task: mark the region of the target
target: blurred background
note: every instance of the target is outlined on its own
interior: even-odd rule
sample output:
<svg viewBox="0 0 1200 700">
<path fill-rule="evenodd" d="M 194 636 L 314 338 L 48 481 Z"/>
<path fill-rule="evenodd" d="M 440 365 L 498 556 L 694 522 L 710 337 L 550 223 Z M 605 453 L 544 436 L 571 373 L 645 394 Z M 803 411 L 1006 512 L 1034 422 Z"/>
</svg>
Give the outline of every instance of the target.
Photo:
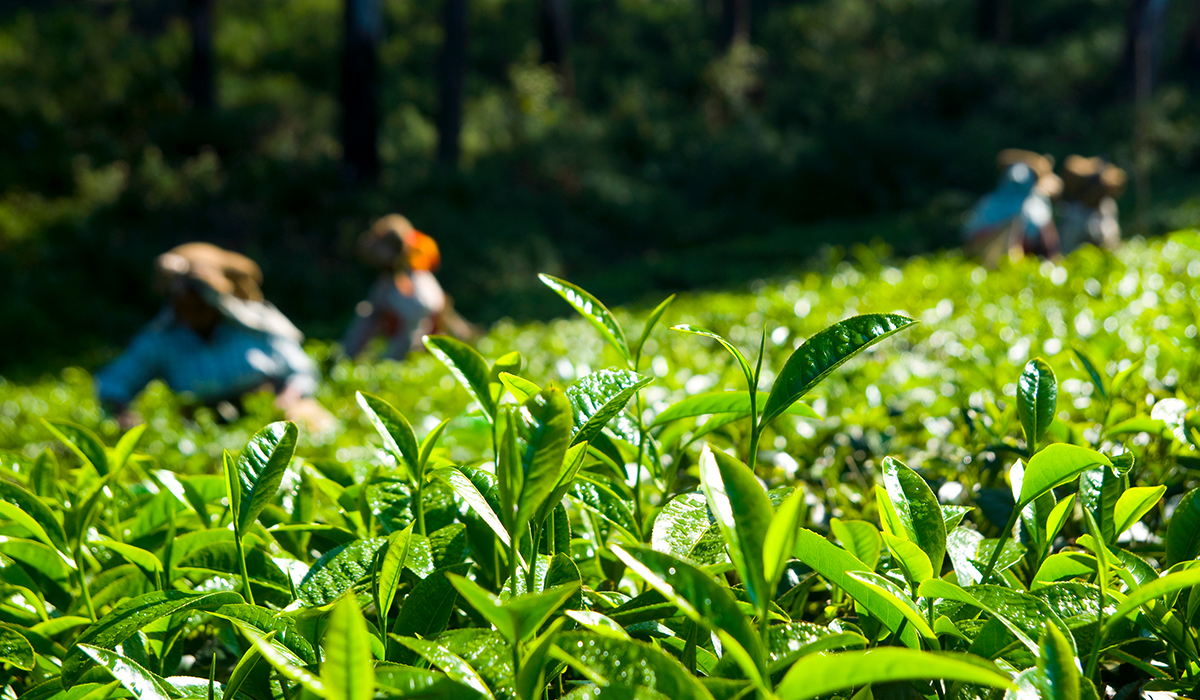
<svg viewBox="0 0 1200 700">
<path fill-rule="evenodd" d="M 957 245 L 963 212 L 996 182 L 995 153 L 1011 146 L 1054 155 L 1103 155 L 1130 172 L 1132 184 L 1120 202 L 1126 234 L 1153 235 L 1200 222 L 1200 1 L 1169 0 L 0 0 L 0 374 L 19 379 L 71 362 L 93 367 L 112 357 L 160 305 L 149 284 L 153 257 L 182 241 L 206 240 L 246 253 L 264 266 L 266 295 L 312 337 L 338 338 L 373 277 L 353 256 L 354 238 L 381 214 L 403 212 L 443 248 L 442 282 L 466 317 L 479 323 L 565 314 L 565 307 L 536 280 L 537 271 L 566 277 L 614 304 L 661 298 L 661 291 L 728 286 L 794 269 L 826 247 L 880 239 L 902 256 Z"/>
</svg>

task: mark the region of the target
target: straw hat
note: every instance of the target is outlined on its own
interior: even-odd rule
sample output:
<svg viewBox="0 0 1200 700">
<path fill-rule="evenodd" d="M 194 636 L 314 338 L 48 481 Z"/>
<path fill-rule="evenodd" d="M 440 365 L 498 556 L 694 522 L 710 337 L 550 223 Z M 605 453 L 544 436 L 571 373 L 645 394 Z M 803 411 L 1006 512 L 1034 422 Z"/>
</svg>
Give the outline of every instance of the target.
<svg viewBox="0 0 1200 700">
<path fill-rule="evenodd" d="M 363 262 L 378 269 L 391 270 L 406 267 L 413 270 L 435 271 L 440 264 L 440 253 L 436 242 L 429 236 L 415 229 L 407 218 L 398 214 L 390 214 L 380 219 L 367 231 L 360 235 L 358 242 L 358 253 Z"/>
<path fill-rule="evenodd" d="M 172 295 L 183 290 L 187 283 L 197 283 L 220 295 L 229 295 L 245 301 L 264 301 L 261 290 L 262 272 L 256 263 L 245 256 L 208 243 L 194 242 L 181 245 L 159 256 L 155 262 L 156 278 L 155 287 L 161 294 Z"/>
<path fill-rule="evenodd" d="M 1097 208 L 1104 197 L 1119 197 L 1127 184 L 1127 176 L 1124 170 L 1099 157 L 1087 158 L 1073 154 L 1065 160 L 1063 169 L 1064 189 L 1064 199 L 1080 202 L 1092 208 Z"/>
</svg>

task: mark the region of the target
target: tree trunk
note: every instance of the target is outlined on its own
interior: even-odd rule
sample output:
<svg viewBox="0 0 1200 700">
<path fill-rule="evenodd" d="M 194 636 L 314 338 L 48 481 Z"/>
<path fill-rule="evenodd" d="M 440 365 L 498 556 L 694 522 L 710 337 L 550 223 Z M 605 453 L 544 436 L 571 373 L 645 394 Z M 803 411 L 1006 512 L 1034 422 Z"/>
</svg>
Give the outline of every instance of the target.
<svg viewBox="0 0 1200 700">
<path fill-rule="evenodd" d="M 1182 41 L 1179 54 L 1179 65 L 1183 70 L 1183 74 L 1193 83 L 1200 82 L 1200 2 L 1194 2 L 1189 23 Z"/>
<path fill-rule="evenodd" d="M 382 34 L 382 13 L 381 0 L 345 0 L 345 40 L 342 65 L 342 81 L 341 85 L 343 162 L 346 176 L 351 183 L 374 180 L 379 171 L 378 140 L 379 118 L 378 111 L 377 46 Z"/>
<path fill-rule="evenodd" d="M 445 0 L 444 13 L 444 43 L 439 62 L 439 109 L 437 117 L 438 137 L 438 163 L 456 169 L 460 158 L 460 139 L 462 123 L 463 97 L 466 58 L 467 0 Z"/>
<path fill-rule="evenodd" d="M 980 39 L 1003 44 L 1011 41 L 1013 28 L 1012 0 L 979 0 L 977 6 L 978 10 L 977 21 L 977 34 Z"/>
<path fill-rule="evenodd" d="M 208 110 L 214 106 L 214 68 L 212 34 L 213 0 L 186 0 L 186 16 L 191 32 L 193 52 L 186 85 L 195 109 Z"/>
<path fill-rule="evenodd" d="M 539 15 L 539 34 L 542 50 L 542 62 L 554 65 L 558 71 L 561 82 L 562 92 L 567 95 L 574 94 L 573 73 L 569 59 L 569 51 L 571 40 L 571 23 L 570 0 L 541 0 Z"/>
<path fill-rule="evenodd" d="M 1115 83 L 1122 98 L 1136 97 L 1139 89 L 1152 92 L 1161 67 L 1165 16 L 1169 0 L 1131 0 L 1126 17 L 1126 35 L 1121 61 L 1116 72 Z"/>
<path fill-rule="evenodd" d="M 751 13 L 750 0 L 722 0 L 721 7 L 722 12 L 719 38 L 719 45 L 723 50 L 727 50 L 735 43 L 749 43 L 751 32 Z"/>
</svg>

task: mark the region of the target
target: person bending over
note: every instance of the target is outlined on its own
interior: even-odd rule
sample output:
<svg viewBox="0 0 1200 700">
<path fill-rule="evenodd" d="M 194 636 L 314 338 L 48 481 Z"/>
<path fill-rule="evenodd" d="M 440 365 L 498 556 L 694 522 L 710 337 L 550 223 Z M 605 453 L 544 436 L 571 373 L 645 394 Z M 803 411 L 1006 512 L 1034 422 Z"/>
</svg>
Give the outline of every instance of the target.
<svg viewBox="0 0 1200 700">
<path fill-rule="evenodd" d="M 440 264 L 440 251 L 432 238 L 414 228 L 407 218 L 397 214 L 391 214 L 380 219 L 358 239 L 358 255 L 363 262 L 379 272 L 367 298 L 356 306 L 355 314 L 343 341 L 344 352 L 351 357 L 358 357 L 373 338 L 382 336 L 387 342 L 384 357 L 402 361 L 411 350 L 420 348 L 423 336 L 447 332 L 463 340 L 476 336 L 476 330 L 454 311 L 452 304 L 433 274 Z"/>
<path fill-rule="evenodd" d="M 317 364 L 301 349 L 302 333 L 279 311 L 262 297 L 262 270 L 249 258 L 207 243 L 194 242 L 179 246 L 156 258 L 156 289 L 168 299 L 162 311 L 137 335 L 122 355 L 98 372 L 95 378 L 96 395 L 126 429 L 140 419 L 130 408 L 132 401 L 152 379 L 162 379 L 172 391 L 182 394 L 189 403 L 210 406 L 228 421 L 238 415 L 235 406 L 246 393 L 265 389 L 276 393 L 275 405 L 289 417 L 318 432 L 333 424 L 333 417 L 311 397 L 318 385 Z"/>
</svg>

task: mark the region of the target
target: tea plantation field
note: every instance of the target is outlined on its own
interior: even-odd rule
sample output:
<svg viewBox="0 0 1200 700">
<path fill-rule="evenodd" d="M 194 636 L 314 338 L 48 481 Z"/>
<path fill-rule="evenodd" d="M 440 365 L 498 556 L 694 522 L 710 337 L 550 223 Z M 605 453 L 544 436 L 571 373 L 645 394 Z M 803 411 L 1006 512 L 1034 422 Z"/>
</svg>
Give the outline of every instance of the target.
<svg viewBox="0 0 1200 700">
<path fill-rule="evenodd" d="M 1026 259 L 990 272 L 950 253 L 896 263 L 870 247 L 853 250 L 853 263 L 832 255 L 817 269 L 736 292 L 685 294 L 657 308 L 609 310 L 567 282 L 544 278 L 572 319 L 532 325 L 497 324 L 474 349 L 442 337 L 405 363 L 350 363 L 319 341 L 307 346 L 327 371 L 319 397 L 339 422 L 317 435 L 280 420 L 268 395 L 252 397 L 238 420 L 223 424 L 207 409 L 183 420 L 176 397 L 156 384 L 136 404 L 146 424 L 123 435 L 95 403 L 87 373 L 74 367 L 30 385 L 0 381 L 0 678 L 5 698 L 325 698 L 420 697 L 809 698 L 1194 697 L 1200 682 L 1200 566 L 1200 339 L 1200 233 L 1181 232 L 1164 239 L 1130 242 L 1116 256 L 1087 248 L 1058 263 Z"/>
</svg>

